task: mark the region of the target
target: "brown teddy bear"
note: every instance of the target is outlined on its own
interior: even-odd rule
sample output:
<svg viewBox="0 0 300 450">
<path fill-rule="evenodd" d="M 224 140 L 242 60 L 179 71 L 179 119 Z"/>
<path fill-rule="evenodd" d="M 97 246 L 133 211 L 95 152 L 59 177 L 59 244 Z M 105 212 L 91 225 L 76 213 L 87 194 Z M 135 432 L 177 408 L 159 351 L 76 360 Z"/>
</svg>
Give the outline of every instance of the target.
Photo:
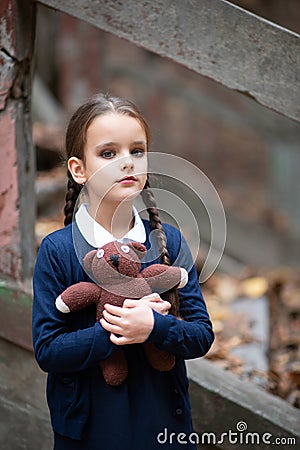
<svg viewBox="0 0 300 450">
<path fill-rule="evenodd" d="M 90 251 L 84 258 L 83 263 L 85 268 L 96 283 L 86 282 L 80 282 L 69 287 L 56 299 L 56 306 L 59 311 L 66 313 L 77 311 L 94 303 L 96 307 L 96 320 L 98 321 L 102 318 L 104 306 L 107 303 L 118 306 L 122 306 L 125 299 L 139 299 L 156 291 L 166 291 L 176 287 L 183 287 L 189 278 L 185 269 L 161 264 L 153 264 L 140 271 L 141 265 L 140 259 L 146 254 L 146 248 L 142 243 L 134 242 L 124 244 L 117 241 L 113 241 L 96 250 Z M 109 358 L 100 362 L 105 381 L 111 385 L 119 385 L 124 381 L 127 375 L 127 364 L 123 350 L 115 351 Z M 172 369 L 175 363 L 175 357 L 168 352 L 160 350 L 152 343 L 145 343 L 144 350 L 147 358 L 152 367 L 160 371 L 167 371 Z"/>
</svg>

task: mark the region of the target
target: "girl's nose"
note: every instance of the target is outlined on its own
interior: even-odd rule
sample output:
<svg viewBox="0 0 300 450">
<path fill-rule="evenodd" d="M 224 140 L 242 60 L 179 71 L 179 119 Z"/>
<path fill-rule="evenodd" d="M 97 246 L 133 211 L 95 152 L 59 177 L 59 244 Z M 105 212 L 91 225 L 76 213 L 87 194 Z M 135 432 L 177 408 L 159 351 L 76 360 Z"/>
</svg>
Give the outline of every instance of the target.
<svg viewBox="0 0 300 450">
<path fill-rule="evenodd" d="M 134 163 L 132 158 L 131 155 L 127 155 L 129 156 L 122 157 L 121 162 L 121 169 L 124 170 L 133 169 L 134 167 Z"/>
</svg>

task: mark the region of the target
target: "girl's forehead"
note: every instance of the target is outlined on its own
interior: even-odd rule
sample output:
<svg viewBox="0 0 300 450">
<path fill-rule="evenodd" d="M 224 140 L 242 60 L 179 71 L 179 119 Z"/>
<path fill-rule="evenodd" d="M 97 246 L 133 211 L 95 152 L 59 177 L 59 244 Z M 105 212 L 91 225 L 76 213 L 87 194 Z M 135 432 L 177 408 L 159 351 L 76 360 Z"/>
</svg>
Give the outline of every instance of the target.
<svg viewBox="0 0 300 450">
<path fill-rule="evenodd" d="M 87 140 L 91 141 L 106 140 L 110 141 L 129 140 L 146 140 L 146 132 L 138 119 L 130 116 L 113 112 L 98 116 L 91 123 L 87 130 Z"/>
</svg>

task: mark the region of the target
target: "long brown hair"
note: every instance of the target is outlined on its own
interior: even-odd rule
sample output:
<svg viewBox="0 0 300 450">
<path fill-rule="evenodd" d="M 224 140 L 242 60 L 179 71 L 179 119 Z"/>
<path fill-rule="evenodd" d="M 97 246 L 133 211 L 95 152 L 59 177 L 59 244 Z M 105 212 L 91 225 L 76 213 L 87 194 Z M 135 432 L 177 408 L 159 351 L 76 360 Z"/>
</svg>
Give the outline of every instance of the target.
<svg viewBox="0 0 300 450">
<path fill-rule="evenodd" d="M 92 122 L 96 117 L 113 112 L 120 114 L 129 116 L 138 120 L 145 132 L 147 141 L 147 148 L 149 148 L 150 142 L 150 129 L 147 122 L 135 104 L 129 100 L 103 94 L 97 94 L 89 99 L 78 108 L 71 117 L 66 133 L 65 146 L 67 160 L 71 157 L 77 157 L 83 161 L 85 160 L 84 149 L 86 142 L 87 131 Z M 159 215 L 154 196 L 150 188 L 148 177 L 142 192 L 142 199 L 147 209 L 152 230 L 158 230 L 156 236 L 162 264 L 171 265 L 169 254 L 167 247 L 167 241 Z M 65 218 L 64 222 L 65 226 L 72 222 L 74 210 L 77 200 L 82 188 L 80 184 L 76 183 L 68 169 L 67 173 L 68 179 L 66 198 L 66 203 L 64 208 Z M 164 299 L 170 301 L 172 308 L 171 312 L 177 316 L 179 312 L 177 289 L 173 289 L 162 295 Z"/>
</svg>

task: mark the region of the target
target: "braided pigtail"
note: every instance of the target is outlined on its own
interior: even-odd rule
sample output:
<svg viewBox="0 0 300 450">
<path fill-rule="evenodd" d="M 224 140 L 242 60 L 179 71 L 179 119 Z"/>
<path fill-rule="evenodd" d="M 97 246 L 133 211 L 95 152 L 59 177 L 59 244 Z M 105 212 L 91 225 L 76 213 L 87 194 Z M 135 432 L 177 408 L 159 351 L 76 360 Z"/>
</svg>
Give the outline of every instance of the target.
<svg viewBox="0 0 300 450">
<path fill-rule="evenodd" d="M 143 201 L 147 209 L 149 216 L 150 224 L 152 230 L 158 230 L 157 237 L 157 241 L 162 264 L 171 265 L 169 254 L 167 247 L 167 241 L 166 237 L 159 215 L 157 208 L 155 199 L 153 194 L 150 188 L 148 177 L 145 186 L 141 193 Z M 177 288 L 173 288 L 163 294 L 162 295 L 163 299 L 169 301 L 172 306 L 170 310 L 170 313 L 178 317 L 179 317 L 179 300 L 178 295 Z"/>
<path fill-rule="evenodd" d="M 65 226 L 71 223 L 73 219 L 73 215 L 77 199 L 82 188 L 82 186 L 75 182 L 69 170 L 67 172 L 68 180 L 66 197 L 66 203 L 64 209 L 65 218 L 64 223 Z"/>
</svg>

